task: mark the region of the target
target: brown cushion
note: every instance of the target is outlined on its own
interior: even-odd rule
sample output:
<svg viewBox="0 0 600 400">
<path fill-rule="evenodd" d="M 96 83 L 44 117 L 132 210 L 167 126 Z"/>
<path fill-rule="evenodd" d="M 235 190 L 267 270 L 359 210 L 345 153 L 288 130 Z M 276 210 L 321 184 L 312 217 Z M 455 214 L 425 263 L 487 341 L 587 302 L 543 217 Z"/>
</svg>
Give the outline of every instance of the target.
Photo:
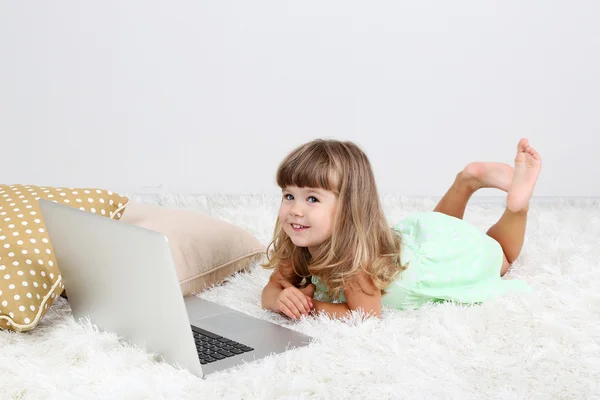
<svg viewBox="0 0 600 400">
<path fill-rule="evenodd" d="M 242 228 L 203 213 L 190 210 L 165 208 L 160 206 L 131 201 L 120 220 L 164 234 L 169 242 L 183 296 L 202 291 L 221 282 L 226 278 L 234 273 L 245 269 L 264 254 L 265 249 L 258 239 Z"/>
<path fill-rule="evenodd" d="M 128 202 L 128 198 L 106 190 L 93 188 L 68 188 L 28 185 L 0 185 L 0 328 L 21 331 L 26 331 L 35 327 L 64 288 L 59 270 L 37 200 L 41 198 L 103 215 L 108 218 L 119 219 Z"/>
</svg>

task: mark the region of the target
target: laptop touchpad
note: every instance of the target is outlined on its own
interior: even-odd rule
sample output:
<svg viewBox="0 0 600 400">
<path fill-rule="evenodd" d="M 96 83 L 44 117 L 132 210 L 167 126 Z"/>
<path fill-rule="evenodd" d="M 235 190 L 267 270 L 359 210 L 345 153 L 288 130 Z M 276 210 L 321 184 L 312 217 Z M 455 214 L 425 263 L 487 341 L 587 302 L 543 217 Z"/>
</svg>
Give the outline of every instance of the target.
<svg viewBox="0 0 600 400">
<path fill-rule="evenodd" d="M 209 317 L 194 321 L 192 319 L 192 324 L 201 328 L 226 337 L 234 333 L 256 329 L 256 324 L 254 318 L 249 318 L 235 312 L 230 312 Z"/>
</svg>

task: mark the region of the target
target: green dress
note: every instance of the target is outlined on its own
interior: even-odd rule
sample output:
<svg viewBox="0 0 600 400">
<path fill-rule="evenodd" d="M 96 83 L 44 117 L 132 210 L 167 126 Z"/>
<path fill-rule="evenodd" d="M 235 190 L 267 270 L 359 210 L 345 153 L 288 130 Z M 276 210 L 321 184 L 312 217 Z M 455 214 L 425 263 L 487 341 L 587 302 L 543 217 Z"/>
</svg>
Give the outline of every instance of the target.
<svg viewBox="0 0 600 400">
<path fill-rule="evenodd" d="M 525 281 L 517 280 L 509 280 L 501 279 L 500 272 L 503 261 L 503 252 L 499 243 L 472 225 L 460 219 L 436 212 L 421 212 L 403 219 L 392 228 L 402 235 L 401 261 L 404 265 L 408 264 L 408 268 L 386 289 L 386 293 L 382 297 L 382 305 L 397 309 L 418 308 L 427 303 L 449 301 L 468 304 L 477 303 L 512 292 L 528 292 L 532 290 Z M 346 301 L 342 290 L 338 299 L 329 297 L 326 283 L 313 275 L 312 280 L 316 287 L 315 298 L 325 301 Z"/>
</svg>

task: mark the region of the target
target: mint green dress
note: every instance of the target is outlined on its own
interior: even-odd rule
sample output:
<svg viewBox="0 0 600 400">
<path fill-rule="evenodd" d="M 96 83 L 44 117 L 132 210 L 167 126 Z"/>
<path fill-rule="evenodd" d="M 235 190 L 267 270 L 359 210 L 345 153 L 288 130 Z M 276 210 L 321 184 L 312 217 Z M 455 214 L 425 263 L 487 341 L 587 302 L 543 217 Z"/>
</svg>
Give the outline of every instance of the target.
<svg viewBox="0 0 600 400">
<path fill-rule="evenodd" d="M 381 300 L 384 306 L 399 309 L 418 308 L 428 303 L 449 301 L 466 304 L 480 303 L 486 300 L 513 292 L 528 292 L 532 290 L 525 281 L 501 279 L 500 272 L 503 261 L 503 251 L 499 243 L 472 225 L 460 219 L 436 212 L 424 212 L 411 215 L 394 225 L 393 229 L 402 235 L 401 261 L 404 265 L 408 264 L 408 268 L 387 288 Z M 316 287 L 315 298 L 330 302 L 335 301 L 345 302 L 343 290 L 337 299 L 330 298 L 326 283 L 313 275 L 312 280 Z"/>
</svg>

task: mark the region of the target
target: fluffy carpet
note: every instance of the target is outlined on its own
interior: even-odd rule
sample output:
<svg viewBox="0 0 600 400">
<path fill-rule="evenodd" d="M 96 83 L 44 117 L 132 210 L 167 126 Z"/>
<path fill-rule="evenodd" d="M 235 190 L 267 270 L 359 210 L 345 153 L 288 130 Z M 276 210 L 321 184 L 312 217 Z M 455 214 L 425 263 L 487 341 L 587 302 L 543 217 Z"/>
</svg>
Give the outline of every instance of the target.
<svg viewBox="0 0 600 400">
<path fill-rule="evenodd" d="M 269 274 L 258 267 L 249 272 L 236 275 L 224 284 L 205 292 L 201 296 L 260 318 L 267 319 L 313 336 L 316 340 L 310 346 L 199 379 L 188 373 L 155 361 L 151 355 L 123 344 L 113 335 L 96 331 L 90 326 L 81 326 L 72 321 L 68 304 L 61 299 L 53 306 L 38 328 L 26 334 L 0 332 L 0 397 L 14 399 L 272 399 L 276 398 L 361 399 L 585 399 L 600 398 L 600 208 L 596 200 L 532 205 L 526 244 L 509 277 L 526 279 L 535 290 L 531 294 L 508 297 L 473 307 L 444 304 L 403 312 L 385 309 L 383 319 L 336 321 L 321 317 L 292 322 L 260 308 L 260 292 Z M 269 240 L 278 204 L 278 197 L 262 195 L 223 196 L 166 196 L 139 199 L 164 205 L 197 209 L 244 227 L 266 244 Z M 412 212 L 432 209 L 435 203 L 429 199 L 412 199 L 390 196 L 382 198 L 391 223 Z M 501 204 L 489 205 L 477 204 L 469 207 L 465 218 L 484 230 L 497 220 L 503 209 Z"/>
</svg>

